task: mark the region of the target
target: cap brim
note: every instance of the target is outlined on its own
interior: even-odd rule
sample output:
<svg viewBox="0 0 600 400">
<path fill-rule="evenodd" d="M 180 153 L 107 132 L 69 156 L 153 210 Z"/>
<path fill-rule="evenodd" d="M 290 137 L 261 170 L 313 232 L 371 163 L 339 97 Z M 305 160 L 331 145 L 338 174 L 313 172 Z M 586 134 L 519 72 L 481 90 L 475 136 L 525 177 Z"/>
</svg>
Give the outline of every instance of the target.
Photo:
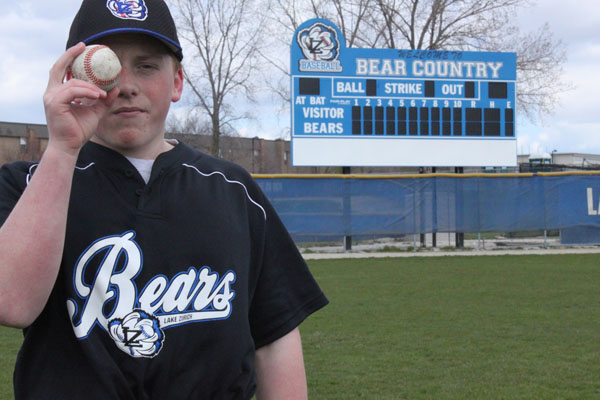
<svg viewBox="0 0 600 400">
<path fill-rule="evenodd" d="M 86 45 L 101 38 L 107 36 L 116 34 L 127 33 L 134 33 L 145 34 L 153 37 L 159 40 L 165 44 L 174 54 L 180 62 L 183 58 L 183 54 L 182 49 L 179 44 L 164 36 L 152 31 L 144 29 L 136 28 L 118 28 L 110 30 L 104 31 L 93 35 L 81 41 L 83 41 Z"/>
</svg>

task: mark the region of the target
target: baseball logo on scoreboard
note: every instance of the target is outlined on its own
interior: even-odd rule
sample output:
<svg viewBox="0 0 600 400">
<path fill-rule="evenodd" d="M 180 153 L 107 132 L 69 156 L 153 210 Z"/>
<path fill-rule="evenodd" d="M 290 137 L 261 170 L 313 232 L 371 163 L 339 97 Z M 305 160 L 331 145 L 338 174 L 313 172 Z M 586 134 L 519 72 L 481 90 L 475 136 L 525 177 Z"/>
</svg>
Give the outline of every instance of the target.
<svg viewBox="0 0 600 400">
<path fill-rule="evenodd" d="M 335 24 L 325 19 L 312 19 L 298 27 L 291 48 L 292 165 L 320 166 L 516 166 L 515 102 L 516 94 L 516 53 L 347 48 L 343 34 Z"/>
<path fill-rule="evenodd" d="M 324 72 L 343 72 L 340 63 L 337 59 L 339 55 L 340 44 L 336 30 L 322 23 L 316 22 L 308 27 L 297 32 L 297 43 L 301 50 L 304 58 L 299 60 L 299 71 Z"/>
</svg>

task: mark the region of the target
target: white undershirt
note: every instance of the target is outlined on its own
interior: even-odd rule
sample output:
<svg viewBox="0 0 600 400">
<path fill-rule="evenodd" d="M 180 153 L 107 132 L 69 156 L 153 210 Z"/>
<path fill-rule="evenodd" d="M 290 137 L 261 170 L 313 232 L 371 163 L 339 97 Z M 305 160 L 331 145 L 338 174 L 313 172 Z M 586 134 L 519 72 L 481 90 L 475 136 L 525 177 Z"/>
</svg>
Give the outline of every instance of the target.
<svg viewBox="0 0 600 400">
<path fill-rule="evenodd" d="M 146 184 L 148 183 L 151 175 L 153 164 L 155 160 L 151 159 L 143 159 L 131 157 L 126 157 L 130 162 L 138 171 L 141 176 L 144 180 Z M 165 141 L 174 147 L 179 143 L 176 139 L 165 139 Z"/>
<path fill-rule="evenodd" d="M 141 176 L 144 180 L 146 184 L 148 183 L 151 175 L 152 169 L 153 164 L 155 160 L 151 159 L 142 159 L 130 157 L 126 157 L 130 162 L 138 171 Z"/>
</svg>

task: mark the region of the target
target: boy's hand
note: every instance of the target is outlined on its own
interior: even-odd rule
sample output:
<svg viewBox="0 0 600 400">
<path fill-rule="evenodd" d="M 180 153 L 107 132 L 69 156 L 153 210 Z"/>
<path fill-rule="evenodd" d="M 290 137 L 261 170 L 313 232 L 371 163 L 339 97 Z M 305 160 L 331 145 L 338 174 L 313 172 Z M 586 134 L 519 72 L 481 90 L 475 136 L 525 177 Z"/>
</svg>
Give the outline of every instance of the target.
<svg viewBox="0 0 600 400">
<path fill-rule="evenodd" d="M 120 89 L 114 88 L 108 93 L 90 83 L 76 79 L 70 79 L 65 82 L 69 67 L 77 56 L 82 53 L 86 44 L 80 43 L 69 49 L 59 58 L 50 71 L 49 82 L 43 98 L 49 134 L 49 147 L 53 146 L 69 155 L 77 156 L 80 149 L 95 133 L 99 122 L 110 105 L 118 95 Z"/>
</svg>

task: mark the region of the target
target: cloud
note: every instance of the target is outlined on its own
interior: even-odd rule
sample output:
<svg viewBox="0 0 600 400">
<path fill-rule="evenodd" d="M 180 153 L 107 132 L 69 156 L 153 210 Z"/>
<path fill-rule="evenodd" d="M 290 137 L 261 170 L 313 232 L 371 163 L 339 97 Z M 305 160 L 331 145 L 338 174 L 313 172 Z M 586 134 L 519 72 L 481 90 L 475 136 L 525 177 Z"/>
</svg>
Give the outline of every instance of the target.
<svg viewBox="0 0 600 400">
<path fill-rule="evenodd" d="M 597 110 L 600 103 L 600 77 L 598 73 L 600 66 L 600 45 L 598 31 L 600 24 L 600 2 L 595 1 L 568 0 L 561 2 L 540 2 L 534 7 L 524 10 L 519 16 L 519 26 L 524 30 L 532 30 L 547 21 L 555 38 L 563 41 L 567 52 L 567 62 L 564 67 L 564 81 L 572 83 L 574 89 L 562 93 L 554 115 L 539 124 L 533 125 L 524 121 L 520 121 L 518 129 L 518 153 L 539 152 L 550 152 L 555 149 L 560 152 L 573 152 L 600 153 L 600 115 Z"/>
<path fill-rule="evenodd" d="M 0 64 L 0 76 L 4 77 L 0 82 L 0 93 L 3 93 L 0 99 L 0 104 L 5 104 L 24 105 L 32 101 L 40 99 L 46 87 L 48 79 L 48 69 L 47 65 L 53 61 L 50 58 L 40 59 L 40 62 L 32 63 L 25 59 L 13 55 L 9 55 L 4 58 Z"/>
<path fill-rule="evenodd" d="M 0 55 L 0 73 L 3 78 L 0 81 L 0 120 L 15 122 L 22 122 L 43 123 L 45 119 L 42 104 L 42 97 L 47 85 L 49 70 L 63 51 L 72 15 L 65 15 L 59 16 L 56 9 L 61 8 L 64 12 L 63 3 L 59 8 L 53 2 L 31 1 L 22 1 L 9 8 L 5 8 L 0 11 Z M 81 3 L 70 0 L 65 5 Z"/>
</svg>

